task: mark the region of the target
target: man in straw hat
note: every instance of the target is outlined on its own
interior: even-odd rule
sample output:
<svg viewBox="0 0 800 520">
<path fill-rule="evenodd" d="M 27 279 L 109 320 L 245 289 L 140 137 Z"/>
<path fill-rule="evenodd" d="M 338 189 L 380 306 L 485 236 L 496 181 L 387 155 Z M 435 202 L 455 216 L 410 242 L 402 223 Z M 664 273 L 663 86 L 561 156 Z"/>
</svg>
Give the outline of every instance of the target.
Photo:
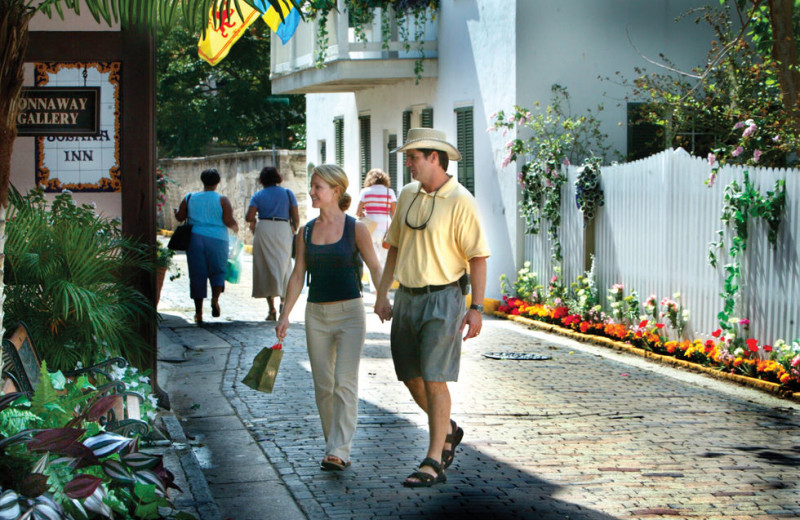
<svg viewBox="0 0 800 520">
<path fill-rule="evenodd" d="M 392 320 L 391 349 L 397 377 L 406 385 L 417 404 L 427 413 L 430 433 L 428 451 L 419 468 L 403 482 L 407 487 L 427 487 L 447 481 L 444 470 L 452 464 L 456 449 L 464 434 L 463 429 L 450 419 L 451 399 L 446 382 L 458 380 L 462 334 L 466 326 L 465 340 L 478 336 L 481 330 L 486 274 L 486 260 L 490 253 L 479 220 L 478 212 L 473 195 L 446 172 L 450 160 L 459 161 L 462 155 L 446 139 L 444 132 L 423 128 L 409 129 L 405 145 L 393 152 L 406 152 L 406 162 L 414 180 L 403 188 L 399 196 L 395 214 L 386 238 L 389 248 L 385 268 L 378 288 L 375 311 L 382 320 Z M 394 278 L 400 283 L 392 309 L 387 294 Z M 471 276 L 472 304 L 465 314 L 465 294 Z"/>
</svg>

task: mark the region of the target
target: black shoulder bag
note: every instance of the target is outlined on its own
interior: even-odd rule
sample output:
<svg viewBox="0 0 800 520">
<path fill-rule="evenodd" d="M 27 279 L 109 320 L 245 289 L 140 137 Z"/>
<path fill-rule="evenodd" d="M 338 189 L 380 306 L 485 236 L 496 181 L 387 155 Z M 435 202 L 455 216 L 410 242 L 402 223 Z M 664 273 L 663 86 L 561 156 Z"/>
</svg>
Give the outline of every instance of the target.
<svg viewBox="0 0 800 520">
<path fill-rule="evenodd" d="M 193 225 L 189 223 L 189 202 L 191 195 L 190 193 L 186 199 L 187 216 L 185 222 L 177 227 L 167 245 L 168 249 L 176 251 L 185 251 L 188 249 L 191 239 Z"/>
</svg>

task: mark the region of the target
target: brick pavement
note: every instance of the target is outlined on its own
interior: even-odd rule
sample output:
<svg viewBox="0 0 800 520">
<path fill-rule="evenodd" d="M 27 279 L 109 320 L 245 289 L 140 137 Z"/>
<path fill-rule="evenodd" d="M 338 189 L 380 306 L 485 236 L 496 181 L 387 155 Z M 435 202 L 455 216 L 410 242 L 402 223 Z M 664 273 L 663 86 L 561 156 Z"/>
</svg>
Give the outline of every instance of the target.
<svg viewBox="0 0 800 520">
<path fill-rule="evenodd" d="M 370 518 L 430 518 L 629 519 L 640 518 L 745 519 L 800 518 L 800 406 L 735 385 L 657 365 L 635 357 L 522 328 L 518 324 L 486 317 L 481 338 L 464 343 L 460 382 L 452 385 L 453 416 L 466 431 L 446 484 L 423 490 L 405 489 L 400 483 L 423 457 L 428 436 L 424 418 L 392 371 L 388 327 L 371 314 L 360 374 L 359 425 L 353 447 L 353 467 L 342 473 L 324 473 L 317 468 L 325 449 L 315 405 L 302 325 L 303 305 L 295 309 L 274 394 L 258 393 L 239 383 L 259 349 L 275 342 L 272 326 L 263 321 L 267 306 L 249 297 L 250 264 L 246 262 L 241 285 L 229 285 L 221 301 L 223 317 L 212 319 L 208 308 L 204 330 L 231 346 L 220 375 L 221 391 L 258 447 L 265 453 L 281 480 L 265 480 L 258 485 L 285 486 L 308 519 Z M 166 316 L 190 318 L 193 314 L 185 266 L 183 278 L 166 284 L 159 309 Z M 484 358 L 482 353 L 507 349 L 551 355 L 549 361 L 500 361 Z M 188 433 L 201 426 L 191 420 L 191 411 L 175 407 Z M 187 338 L 195 328 L 187 326 L 169 329 Z M 281 518 L 265 513 L 247 518 Z M 211 483 L 214 495 L 222 488 Z"/>
</svg>

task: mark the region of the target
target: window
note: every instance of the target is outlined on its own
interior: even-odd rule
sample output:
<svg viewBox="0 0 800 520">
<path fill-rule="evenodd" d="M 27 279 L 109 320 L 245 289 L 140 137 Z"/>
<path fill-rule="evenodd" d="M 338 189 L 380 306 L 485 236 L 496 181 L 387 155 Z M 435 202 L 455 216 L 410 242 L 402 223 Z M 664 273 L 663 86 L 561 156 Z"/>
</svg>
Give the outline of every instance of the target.
<svg viewBox="0 0 800 520">
<path fill-rule="evenodd" d="M 666 146 L 664 131 L 663 127 L 645 120 L 646 103 L 628 103 L 627 114 L 628 114 L 627 157 L 629 161 L 632 161 L 644 158 L 664 150 Z"/>
<path fill-rule="evenodd" d="M 319 143 L 319 158 L 320 164 L 325 164 L 327 163 L 326 152 L 326 141 L 324 140 L 320 140 Z"/>
<path fill-rule="evenodd" d="M 421 122 L 420 126 L 423 128 L 434 128 L 433 121 L 433 108 L 429 108 L 422 109 L 421 114 Z"/>
<path fill-rule="evenodd" d="M 392 150 L 397 148 L 397 134 L 390 134 L 387 141 L 388 157 L 388 162 L 387 173 L 389 174 L 391 186 L 396 189 L 398 188 L 397 179 L 398 168 L 397 163 L 397 153 L 392 153 Z"/>
<path fill-rule="evenodd" d="M 474 183 L 474 140 L 473 107 L 463 107 L 455 110 L 457 122 L 457 147 L 462 155 L 462 159 L 458 163 L 458 181 L 470 191 L 473 195 L 475 194 Z"/>
<path fill-rule="evenodd" d="M 411 121 L 412 111 L 407 110 L 402 113 L 402 134 L 403 144 L 405 144 L 407 139 L 407 134 L 411 126 Z M 401 159 L 403 163 L 403 184 L 408 184 L 411 180 L 410 172 L 409 168 L 405 164 L 405 154 L 403 154 Z"/>
<path fill-rule="evenodd" d="M 333 121 L 334 125 L 335 141 L 335 161 L 338 166 L 343 167 L 344 165 L 344 124 L 343 117 L 336 117 Z"/>
<path fill-rule="evenodd" d="M 371 168 L 371 132 L 370 128 L 371 124 L 371 120 L 369 115 L 359 116 L 360 149 L 360 169 L 361 185 L 363 185 L 367 173 Z"/>
</svg>

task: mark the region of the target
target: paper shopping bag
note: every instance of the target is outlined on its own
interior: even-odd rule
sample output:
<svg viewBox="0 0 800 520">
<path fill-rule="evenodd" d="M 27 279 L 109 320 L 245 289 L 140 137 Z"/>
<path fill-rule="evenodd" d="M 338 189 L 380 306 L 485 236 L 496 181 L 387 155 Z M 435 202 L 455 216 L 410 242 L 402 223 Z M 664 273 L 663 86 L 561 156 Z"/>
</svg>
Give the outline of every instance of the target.
<svg viewBox="0 0 800 520">
<path fill-rule="evenodd" d="M 268 393 L 272 392 L 277 374 L 283 354 L 282 345 L 279 343 L 270 347 L 265 347 L 258 353 L 254 359 L 251 369 L 242 381 L 245 385 L 256 390 Z"/>
</svg>

